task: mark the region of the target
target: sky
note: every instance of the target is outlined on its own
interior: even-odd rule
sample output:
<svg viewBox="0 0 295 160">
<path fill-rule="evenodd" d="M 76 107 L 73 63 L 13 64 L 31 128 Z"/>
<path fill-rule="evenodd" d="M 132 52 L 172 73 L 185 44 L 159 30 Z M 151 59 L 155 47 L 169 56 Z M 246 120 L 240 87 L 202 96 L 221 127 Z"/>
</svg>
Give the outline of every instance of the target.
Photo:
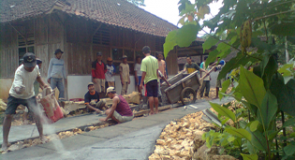
<svg viewBox="0 0 295 160">
<path fill-rule="evenodd" d="M 181 17 L 179 16 L 178 5 L 179 0 L 145 0 L 145 7 L 140 7 L 151 13 L 175 25 L 176 25 Z M 209 5 L 211 14 L 205 16 L 205 19 L 209 19 L 212 18 L 212 15 L 216 15 L 219 11 L 219 9 L 222 5 L 221 1 L 220 1 L 212 3 L 210 6 Z M 198 37 L 202 37 L 201 36 L 206 33 L 202 32 L 199 32 Z M 210 32 L 211 31 L 207 28 L 203 29 L 206 30 L 208 32 Z M 190 1 L 193 3 L 196 1 L 192 0 Z"/>
</svg>

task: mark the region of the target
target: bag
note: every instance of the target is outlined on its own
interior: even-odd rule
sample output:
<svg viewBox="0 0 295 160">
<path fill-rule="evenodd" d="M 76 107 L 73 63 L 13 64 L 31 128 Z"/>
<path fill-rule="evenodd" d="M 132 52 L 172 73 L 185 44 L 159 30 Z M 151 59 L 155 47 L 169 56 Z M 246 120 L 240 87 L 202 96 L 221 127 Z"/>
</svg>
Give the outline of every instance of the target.
<svg viewBox="0 0 295 160">
<path fill-rule="evenodd" d="M 42 99 L 40 101 L 44 109 L 46 115 L 50 120 L 52 123 L 57 121 L 62 118 L 64 116 L 62 111 L 56 99 L 52 93 L 52 92 L 51 88 L 44 88 L 42 94 Z"/>
</svg>

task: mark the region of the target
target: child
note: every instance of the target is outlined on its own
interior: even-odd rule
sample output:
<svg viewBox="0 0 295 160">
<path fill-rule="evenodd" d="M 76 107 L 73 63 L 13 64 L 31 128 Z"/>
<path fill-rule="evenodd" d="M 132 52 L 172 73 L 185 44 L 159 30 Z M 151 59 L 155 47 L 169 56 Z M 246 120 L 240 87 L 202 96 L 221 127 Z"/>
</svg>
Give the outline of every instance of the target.
<svg viewBox="0 0 295 160">
<path fill-rule="evenodd" d="M 107 58 L 107 63 L 106 67 L 107 71 L 105 74 L 106 82 L 107 80 L 108 87 L 112 87 L 116 86 L 114 85 L 115 77 L 114 79 L 115 68 L 112 63 L 113 63 L 112 58 L 110 57 Z"/>
<path fill-rule="evenodd" d="M 135 73 L 136 87 L 138 88 L 138 92 L 141 93 L 141 90 L 139 86 L 141 81 L 142 76 L 141 65 L 141 57 L 137 56 L 139 57 L 136 57 L 136 63 L 134 69 Z"/>
<path fill-rule="evenodd" d="M 130 72 L 129 66 L 127 62 L 127 57 L 125 54 L 122 58 L 123 63 L 120 64 L 120 75 L 122 86 L 121 96 L 122 95 L 123 95 L 127 94 L 128 86 L 130 83 L 129 71 Z"/>
</svg>

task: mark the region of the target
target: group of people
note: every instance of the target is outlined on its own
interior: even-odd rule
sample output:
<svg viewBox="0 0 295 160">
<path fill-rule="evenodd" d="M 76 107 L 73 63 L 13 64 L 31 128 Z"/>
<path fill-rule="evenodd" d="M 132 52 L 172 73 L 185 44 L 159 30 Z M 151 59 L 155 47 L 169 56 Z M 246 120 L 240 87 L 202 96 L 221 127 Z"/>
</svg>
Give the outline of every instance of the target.
<svg viewBox="0 0 295 160">
<path fill-rule="evenodd" d="M 221 68 L 225 65 L 225 61 L 224 60 L 220 60 L 219 62 L 220 57 L 217 57 L 215 62 L 212 63 L 206 66 L 205 64 L 208 57 L 206 56 L 205 55 L 204 60 L 199 66 L 195 63 L 193 63 L 191 57 L 187 57 L 187 63 L 185 64 L 183 72 L 188 72 L 186 73 L 190 74 L 196 71 L 196 70 L 206 73 L 202 76 L 204 77 L 202 83 L 200 90 L 200 97 L 203 97 L 205 90 L 205 97 L 209 97 L 210 88 L 210 84 L 211 78 L 210 73 L 213 71 L 217 72 L 221 70 Z M 216 83 L 216 94 L 215 98 L 218 98 L 219 90 L 221 87 L 222 89 L 222 84 L 223 80 L 218 80 L 217 78 Z"/>
<path fill-rule="evenodd" d="M 42 79 L 39 70 L 42 65 L 42 61 L 36 57 L 34 53 L 26 53 L 23 57 L 22 63 L 16 70 L 13 82 L 9 92 L 9 96 L 3 126 L 3 138 L 2 151 L 6 151 L 8 147 L 8 137 L 13 116 L 16 112 L 17 107 L 20 105 L 26 106 L 29 111 L 33 114 L 41 141 L 46 142 L 45 138 L 43 134 L 43 126 L 41 122 L 42 110 L 38 104 L 36 96 L 39 92 L 39 88 L 43 89 L 51 87 L 53 89 L 58 88 L 59 92 L 59 99 L 62 103 L 65 98 L 64 91 L 64 87 L 67 83 L 64 59 L 61 59 L 63 52 L 59 48 L 55 52 L 55 57 L 50 60 L 47 76 L 47 81 L 50 85 L 46 84 Z M 86 109 L 90 111 L 94 111 L 101 114 L 103 107 L 106 107 L 106 102 L 99 97 L 99 93 L 105 92 L 108 97 L 113 101 L 112 106 L 105 111 L 106 117 L 99 120 L 106 121 L 112 119 L 117 122 L 120 123 L 133 120 L 133 114 L 129 105 L 122 95 L 127 92 L 128 85 L 130 84 L 129 67 L 126 56 L 122 56 L 122 62 L 120 65 L 120 76 L 123 90 L 121 95 L 118 95 L 114 87 L 114 78 L 115 68 L 112 64 L 112 58 L 107 58 L 107 66 L 102 61 L 102 52 L 97 52 L 97 60 L 92 63 L 92 82 L 88 83 L 88 91 L 85 95 L 85 101 Z M 169 85 L 170 85 L 166 78 L 165 63 L 161 54 L 158 55 L 158 59 L 151 55 L 151 49 L 146 45 L 142 50 L 145 57 L 141 62 L 141 57 L 137 57 L 137 63 L 135 67 L 136 79 L 136 84 L 140 92 L 145 86 L 145 94 L 148 98 L 150 109 L 150 114 L 158 113 L 158 107 L 159 103 L 158 99 L 160 82 L 165 81 Z M 105 82 L 107 81 L 109 87 L 105 90 Z"/>
</svg>

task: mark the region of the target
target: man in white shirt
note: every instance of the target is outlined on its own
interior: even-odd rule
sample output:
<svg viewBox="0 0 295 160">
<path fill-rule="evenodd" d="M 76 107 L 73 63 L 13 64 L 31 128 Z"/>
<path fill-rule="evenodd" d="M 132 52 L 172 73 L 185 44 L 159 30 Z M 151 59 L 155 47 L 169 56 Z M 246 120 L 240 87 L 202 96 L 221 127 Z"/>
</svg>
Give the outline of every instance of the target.
<svg viewBox="0 0 295 160">
<path fill-rule="evenodd" d="M 111 57 L 108 57 L 107 59 L 107 63 L 106 67 L 107 71 L 105 74 L 105 79 L 108 85 L 108 87 L 115 87 L 115 76 L 114 78 L 115 72 L 115 68 L 113 64 L 113 61 Z"/>
<path fill-rule="evenodd" d="M 42 88 L 46 88 L 48 87 L 43 81 L 40 75 L 39 69 L 36 65 L 36 56 L 32 53 L 26 53 L 23 57 L 23 64 L 18 67 L 15 73 L 14 80 L 9 92 L 8 102 L 7 104 L 7 108 L 5 112 L 6 115 L 4 119 L 3 128 L 3 138 L 2 151 L 6 151 L 8 147 L 8 136 L 11 125 L 12 117 L 13 119 L 13 114 L 16 114 L 16 110 L 19 105 L 23 105 L 33 112 L 35 121 L 37 126 L 41 141 L 45 141 L 43 134 L 43 127 L 41 122 L 40 117 L 42 113 L 40 108 L 38 108 L 35 96 L 34 89 L 34 83 L 36 79 Z"/>
<path fill-rule="evenodd" d="M 137 56 L 136 59 L 136 63 L 134 69 L 135 73 L 135 77 L 136 83 L 135 82 L 137 89 L 138 87 L 138 92 L 141 93 L 142 93 L 141 88 L 139 87 L 141 80 L 142 76 L 141 65 L 141 57 Z"/>
</svg>

